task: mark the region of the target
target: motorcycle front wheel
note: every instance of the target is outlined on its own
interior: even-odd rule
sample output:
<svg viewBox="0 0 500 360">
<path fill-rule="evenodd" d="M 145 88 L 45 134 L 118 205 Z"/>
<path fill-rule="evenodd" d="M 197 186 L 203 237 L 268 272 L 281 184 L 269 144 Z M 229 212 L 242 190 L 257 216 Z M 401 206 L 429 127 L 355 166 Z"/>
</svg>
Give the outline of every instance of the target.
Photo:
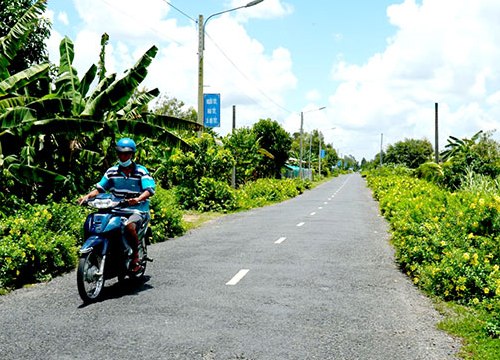
<svg viewBox="0 0 500 360">
<path fill-rule="evenodd" d="M 104 278 L 104 274 L 99 273 L 103 259 L 101 255 L 93 251 L 91 251 L 80 256 L 77 272 L 77 285 L 79 294 L 82 300 L 86 303 L 94 302 L 98 299 L 104 286 L 105 279 Z"/>
</svg>

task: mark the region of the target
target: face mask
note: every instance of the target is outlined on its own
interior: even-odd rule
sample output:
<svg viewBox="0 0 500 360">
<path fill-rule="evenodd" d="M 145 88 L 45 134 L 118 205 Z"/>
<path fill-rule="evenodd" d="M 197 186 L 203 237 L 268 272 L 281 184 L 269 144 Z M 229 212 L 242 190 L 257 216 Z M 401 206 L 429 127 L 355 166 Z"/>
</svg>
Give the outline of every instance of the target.
<svg viewBox="0 0 500 360">
<path fill-rule="evenodd" d="M 119 165 L 123 167 L 127 167 L 131 165 L 132 161 L 133 160 L 129 159 L 128 160 L 124 162 L 120 161 L 118 161 Z"/>
</svg>

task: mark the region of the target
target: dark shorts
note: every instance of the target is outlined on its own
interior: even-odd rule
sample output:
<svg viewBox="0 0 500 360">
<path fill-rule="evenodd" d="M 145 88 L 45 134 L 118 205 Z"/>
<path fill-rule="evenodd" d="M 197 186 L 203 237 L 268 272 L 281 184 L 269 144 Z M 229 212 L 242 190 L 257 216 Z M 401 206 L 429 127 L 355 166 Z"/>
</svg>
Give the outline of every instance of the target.
<svg viewBox="0 0 500 360">
<path fill-rule="evenodd" d="M 149 213 L 134 213 L 130 215 L 125 223 L 125 225 L 127 225 L 131 223 L 135 223 L 137 228 L 140 228 L 145 222 L 149 220 Z"/>
</svg>

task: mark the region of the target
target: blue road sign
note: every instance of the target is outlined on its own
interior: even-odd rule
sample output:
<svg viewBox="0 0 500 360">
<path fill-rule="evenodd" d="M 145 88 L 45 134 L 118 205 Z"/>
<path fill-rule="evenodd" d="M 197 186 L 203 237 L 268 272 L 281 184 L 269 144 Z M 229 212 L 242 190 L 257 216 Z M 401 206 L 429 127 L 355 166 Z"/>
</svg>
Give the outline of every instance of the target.
<svg viewBox="0 0 500 360">
<path fill-rule="evenodd" d="M 220 127 L 220 94 L 204 94 L 204 127 Z"/>
</svg>

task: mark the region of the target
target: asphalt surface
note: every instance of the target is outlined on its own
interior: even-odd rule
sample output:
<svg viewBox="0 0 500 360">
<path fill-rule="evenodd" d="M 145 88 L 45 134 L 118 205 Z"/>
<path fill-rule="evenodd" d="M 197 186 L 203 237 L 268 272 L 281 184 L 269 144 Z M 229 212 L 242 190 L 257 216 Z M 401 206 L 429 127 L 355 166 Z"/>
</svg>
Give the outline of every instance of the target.
<svg viewBox="0 0 500 360">
<path fill-rule="evenodd" d="M 73 272 L 46 283 L 18 290 L 0 298 L 0 359 L 200 359 L 204 360 L 237 359 L 453 359 L 459 348 L 459 342 L 435 328 L 439 318 L 432 305 L 397 268 L 388 239 L 388 228 L 362 178 L 357 173 L 336 178 L 293 199 L 279 204 L 219 218 L 179 238 L 150 246 L 149 254 L 156 260 L 148 265 L 146 280 L 137 287 L 110 282 L 106 285 L 103 301 L 83 307 L 76 288 L 76 276 Z"/>
</svg>

